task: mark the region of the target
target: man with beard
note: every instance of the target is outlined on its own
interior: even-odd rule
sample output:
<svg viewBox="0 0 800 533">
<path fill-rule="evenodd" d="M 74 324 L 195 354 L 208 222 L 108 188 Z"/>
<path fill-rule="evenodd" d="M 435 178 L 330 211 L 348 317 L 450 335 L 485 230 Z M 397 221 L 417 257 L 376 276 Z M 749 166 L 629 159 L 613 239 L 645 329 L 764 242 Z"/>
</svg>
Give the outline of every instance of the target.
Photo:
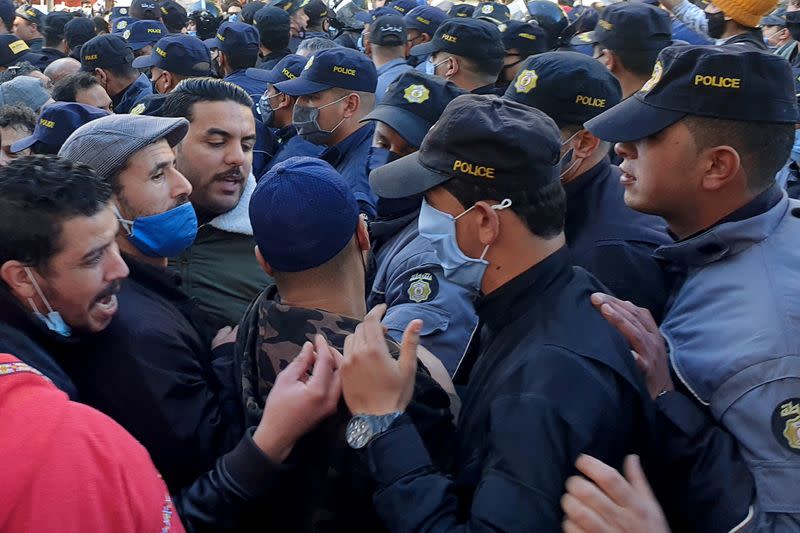
<svg viewBox="0 0 800 533">
<path fill-rule="evenodd" d="M 252 111 L 252 100 L 241 87 L 221 80 L 203 78 L 186 80 L 177 86 L 166 98 L 161 112 L 162 116 L 187 118 L 190 123 L 188 133 L 176 150 L 177 168 L 192 184 L 191 201 L 196 211 L 200 227 L 193 245 L 172 255 L 171 266 L 181 274 L 186 292 L 197 299 L 201 309 L 207 313 L 211 326 L 215 329 L 238 323 L 251 300 L 269 283 L 269 279 L 256 262 L 252 252 L 254 246 L 248 212 L 249 199 L 255 187 L 255 179 L 252 175 L 253 148 L 256 141 L 256 126 Z"/>
<path fill-rule="evenodd" d="M 704 10 L 687 0 L 663 0 L 662 5 L 671 11 L 677 19 L 684 23 L 690 28 L 715 39 L 719 45 L 742 44 L 752 48 L 764 51 L 768 49 L 763 39 L 761 28 L 761 18 L 771 12 L 779 3 L 775 0 L 746 0 L 741 2 L 733 0 L 714 0 L 707 3 Z"/>
</svg>

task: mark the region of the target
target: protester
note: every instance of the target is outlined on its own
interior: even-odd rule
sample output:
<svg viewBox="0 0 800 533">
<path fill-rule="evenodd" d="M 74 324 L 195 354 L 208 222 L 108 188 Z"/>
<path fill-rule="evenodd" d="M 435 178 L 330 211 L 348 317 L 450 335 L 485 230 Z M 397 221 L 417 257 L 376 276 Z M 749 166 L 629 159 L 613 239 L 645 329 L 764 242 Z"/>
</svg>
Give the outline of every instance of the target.
<svg viewBox="0 0 800 533">
<path fill-rule="evenodd" d="M 421 199 L 413 196 L 399 199 L 378 198 L 378 217 L 369 225 L 376 265 L 373 285 L 367 299 L 368 307 L 386 304 L 387 310 L 382 322 L 394 340 L 400 342 L 406 325 L 415 318 L 424 318 L 425 324 L 420 334 L 420 343 L 434 354 L 452 375 L 461 360 L 477 322 L 473 306 L 473 292 L 450 281 L 430 242 L 419 234 L 418 223 Z M 363 120 L 375 121 L 374 149 L 390 151 L 390 161 L 416 152 L 426 134 L 452 99 L 464 93 L 452 83 L 415 71 L 402 74 L 389 88 L 382 103 Z"/>
<path fill-rule="evenodd" d="M 376 68 L 378 78 L 375 93 L 376 104 L 379 104 L 389 85 L 403 73 L 414 68 L 406 63 L 406 48 L 407 36 L 403 18 L 398 15 L 384 15 L 375 20 L 370 26 L 370 42 L 372 50 L 371 56 Z"/>
<path fill-rule="evenodd" d="M 568 198 L 564 232 L 573 262 L 589 271 L 616 296 L 649 310 L 659 322 L 672 284 L 652 255 L 655 249 L 668 242 L 663 219 L 639 213 L 625 206 L 623 199 L 625 189 L 620 182 L 622 173 L 618 167 L 610 165 L 608 157 L 609 146 L 583 128 L 583 123 L 618 104 L 621 98 L 620 85 L 608 70 L 587 56 L 573 52 L 547 52 L 533 57 L 524 63 L 518 76 L 508 88 L 505 97 L 542 111 L 555 121 L 561 133 L 561 181 Z"/>
<path fill-rule="evenodd" d="M 419 218 L 419 232 L 430 240 L 451 281 L 484 296 L 476 307 L 481 324 L 453 380 L 466 386 L 452 453 L 457 462 L 451 479 L 436 468 L 404 412 L 414 380 L 414 350 L 425 319 L 412 321 L 405 329 L 400 356 L 395 361 L 386 350 L 377 313 L 361 324 L 345 344 L 342 377 L 344 398 L 354 416 L 347 429 L 348 444 L 360 450 L 378 486 L 374 497 L 376 508 L 390 530 L 465 530 L 470 527 L 498 530 L 557 530 L 561 524 L 559 500 L 578 453 L 589 453 L 618 466 L 626 455 L 640 450 L 647 439 L 649 400 L 623 340 L 593 309 L 585 296 L 603 286 L 589 274 L 571 266 L 563 235 L 565 197 L 559 179 L 560 138 L 556 125 L 540 111 L 495 96 L 463 95 L 452 101 L 421 144 L 420 151 L 373 171 L 371 181 L 379 195 L 391 198 L 425 194 Z M 572 324 L 581 324 L 582 335 L 574 335 Z M 510 149 L 519 157 L 505 157 Z"/>
<path fill-rule="evenodd" d="M 152 93 L 152 86 L 147 76 L 138 72 L 132 65 L 134 58 L 132 51 L 122 37 L 115 35 L 100 35 L 85 43 L 81 48 L 81 59 L 82 71 L 92 73 L 99 81 L 108 94 L 112 101 L 114 112 L 120 114 L 129 113 L 132 107 L 142 98 Z"/>
<path fill-rule="evenodd" d="M 153 46 L 163 37 L 167 35 L 168 31 L 165 25 L 159 21 L 153 20 L 142 20 L 131 23 L 121 35 L 126 41 L 136 57 L 151 55 Z"/>
<path fill-rule="evenodd" d="M 690 480 L 680 507 L 697 530 L 768 529 L 779 531 L 796 530 L 800 521 L 794 496 L 783 488 L 797 484 L 797 401 L 800 316 L 797 277 L 790 273 L 800 261 L 797 239 L 798 210 L 775 183 L 775 175 L 790 155 L 797 118 L 795 87 L 787 61 L 745 46 L 702 47 L 670 47 L 661 52 L 653 76 L 640 93 L 586 123 L 587 129 L 600 138 L 615 142 L 621 157 L 626 204 L 636 210 L 664 217 L 676 242 L 657 249 L 656 256 L 683 274 L 659 329 L 647 311 L 605 295 L 592 295 L 592 303 L 628 337 L 656 404 L 664 434 L 658 457 L 673 475 Z M 693 499 L 694 487 L 707 497 Z"/>
<path fill-rule="evenodd" d="M 430 73 L 451 81 L 464 90 L 478 94 L 496 94 L 495 83 L 503 66 L 504 51 L 500 33 L 495 25 L 480 20 L 455 18 L 447 20 L 440 25 L 431 41 L 413 47 L 409 53 L 416 56 L 431 54 L 429 60 L 431 66 Z"/>
<path fill-rule="evenodd" d="M 70 134 L 78 128 L 92 120 L 106 116 L 110 113 L 94 107 L 76 103 L 54 103 L 45 108 L 41 113 L 31 136 L 16 141 L 10 148 L 10 152 L 17 153 L 29 149 L 32 153 L 56 155 Z"/>
<path fill-rule="evenodd" d="M 155 91 L 161 94 L 166 94 L 170 92 L 183 80 L 200 77 L 207 77 L 211 75 L 211 57 L 210 52 L 205 43 L 196 37 L 188 35 L 169 35 L 159 40 L 149 56 L 142 56 L 133 60 L 132 66 L 137 69 L 150 68 L 150 81 Z"/>
<path fill-rule="evenodd" d="M 11 151 L 11 145 L 20 140 L 32 134 L 35 128 L 37 117 L 31 108 L 21 104 L 0 106 L 0 146 L 2 150 L 0 152 L 0 166 L 5 166 L 18 157 L 30 154 L 30 150 L 24 150 L 17 153 Z"/>
<path fill-rule="evenodd" d="M 289 16 L 286 12 L 279 8 L 268 6 L 260 9 L 255 15 L 253 24 L 259 32 L 260 40 L 259 55 L 261 62 L 256 66 L 269 71 L 285 56 L 291 53 L 289 49 L 290 31 L 290 21 Z"/>
<path fill-rule="evenodd" d="M 81 68 L 81 65 L 79 61 L 70 57 L 57 59 L 48 65 L 45 69 L 43 73 L 54 85 L 61 80 L 79 72 Z"/>
<path fill-rule="evenodd" d="M 358 204 L 348 186 L 330 165 L 317 159 L 292 158 L 273 168 L 259 184 L 250 201 L 250 217 L 257 245 L 256 258 L 277 283 L 259 295 L 242 321 L 235 356 L 246 423 L 260 420 L 265 396 L 270 390 L 278 372 L 293 360 L 306 339 L 318 332 L 324 334 L 328 343 L 339 351 L 343 350 L 345 337 L 353 332 L 366 313 L 364 255 L 370 247 L 366 224 L 359 216 Z M 338 413 L 300 441 L 286 462 L 296 465 L 292 483 L 278 499 L 268 502 L 284 511 L 274 519 L 274 527 L 284 531 L 380 531 L 384 529 L 372 505 L 373 482 L 365 465 L 344 440 L 344 431 L 350 416 L 342 401 Z M 420 363 L 416 387 L 409 410 L 433 456 L 439 459 L 447 458 L 449 441 L 453 430 L 447 395 Z M 396 354 L 400 347 L 387 337 L 385 341 Z M 300 230 L 295 223 L 296 219 L 305 221 Z"/>
<path fill-rule="evenodd" d="M 730 0 L 714 0 L 705 4 L 705 9 L 698 7 L 687 0 L 662 0 L 662 5 L 673 13 L 676 17 L 690 28 L 715 40 L 717 44 L 742 44 L 758 50 L 767 50 L 759 24 L 762 17 L 771 12 L 777 5 L 777 0 L 748 0 L 744 2 L 734 2 Z"/>
<path fill-rule="evenodd" d="M 178 85 L 164 102 L 161 114 L 168 117 L 184 117 L 190 122 L 188 134 L 176 148 L 177 169 L 189 180 L 193 188 L 189 198 L 197 214 L 200 227 L 192 245 L 179 253 L 171 255 L 173 268 L 181 274 L 184 289 L 207 315 L 209 323 L 215 331 L 221 327 L 237 325 L 251 301 L 270 281 L 258 265 L 253 254 L 252 230 L 248 218 L 248 203 L 256 184 L 251 171 L 254 145 L 256 138 L 255 122 L 252 111 L 252 101 L 240 87 L 223 81 L 204 78 L 187 80 Z"/>
<path fill-rule="evenodd" d="M 341 46 L 327 37 L 311 37 L 303 40 L 298 46 L 296 51 L 296 55 L 302 56 L 307 58 L 322 50 L 339 47 Z"/>
<path fill-rule="evenodd" d="M 18 76 L 11 80 L 0 84 L 0 106 L 20 104 L 28 107 L 37 114 L 46 105 L 53 102 L 50 94 L 43 86 L 41 80 L 30 76 L 22 75 L 24 76 Z"/>
<path fill-rule="evenodd" d="M 80 72 L 67 77 L 55 84 L 53 91 L 52 96 L 55 101 L 68 102 L 75 102 L 95 107 L 108 112 L 112 112 L 112 100 L 95 76 L 84 72 Z"/>
<path fill-rule="evenodd" d="M 761 19 L 765 42 L 768 46 L 773 49 L 773 53 L 786 59 L 795 67 L 800 66 L 800 44 L 795 39 L 787 26 L 786 18 L 775 15 L 769 15 Z"/>
<path fill-rule="evenodd" d="M 211 48 L 215 48 L 220 52 L 217 58 L 218 72 L 224 80 L 235 84 L 243 88 L 251 98 L 257 101 L 266 90 L 266 85 L 245 75 L 245 70 L 255 67 L 258 58 L 259 48 L 259 33 L 252 25 L 236 22 L 226 22 L 221 25 L 215 38 L 205 43 Z"/>
<path fill-rule="evenodd" d="M 308 141 L 299 135 L 292 121 L 293 113 L 297 98 L 281 92 L 275 88 L 275 84 L 296 78 L 300 76 L 308 60 L 298 55 L 291 54 L 286 56 L 270 71 L 253 68 L 246 71 L 247 76 L 261 81 L 267 84 L 267 89 L 259 100 L 258 107 L 264 127 L 275 128 L 276 144 L 273 153 L 262 174 L 274 166 L 292 157 L 304 156 L 315 157 L 319 156 L 324 148 Z M 258 180 L 263 176 L 257 176 Z"/>
<path fill-rule="evenodd" d="M 370 188 L 368 180 L 371 163 L 368 157 L 374 126 L 360 122 L 374 107 L 377 78 L 375 67 L 364 54 L 345 48 L 324 50 L 309 58 L 300 76 L 274 85 L 276 90 L 297 98 L 293 111 L 293 122 L 300 136 L 314 144 L 327 146 L 320 157 L 332 165 L 341 175 L 351 188 L 360 206 L 361 211 L 371 217 L 375 215 L 376 198 Z"/>
<path fill-rule="evenodd" d="M 32 51 L 38 51 L 42 49 L 44 41 L 44 37 L 41 32 L 45 15 L 39 10 L 29 4 L 23 4 L 18 7 L 15 13 L 16 17 L 13 24 L 13 32 L 16 36 L 24 41 Z"/>
</svg>

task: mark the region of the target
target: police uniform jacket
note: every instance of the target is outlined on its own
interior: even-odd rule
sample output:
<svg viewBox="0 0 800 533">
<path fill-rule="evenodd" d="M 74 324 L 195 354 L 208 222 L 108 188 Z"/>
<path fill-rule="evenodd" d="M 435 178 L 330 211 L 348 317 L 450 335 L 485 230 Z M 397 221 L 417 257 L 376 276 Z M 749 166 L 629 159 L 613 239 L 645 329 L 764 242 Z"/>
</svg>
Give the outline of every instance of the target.
<svg viewBox="0 0 800 533">
<path fill-rule="evenodd" d="M 800 202 L 788 199 L 776 186 L 755 199 L 751 204 L 763 203 L 773 196 L 778 199 L 756 215 L 724 222 L 697 236 L 660 248 L 657 255 L 686 267 L 686 278 L 667 310 L 660 329 L 669 346 L 671 366 L 677 383 L 695 403 L 677 400 L 658 402 L 659 410 L 685 435 L 684 442 L 697 441 L 709 425 L 701 421 L 711 417 L 735 439 L 755 481 L 755 493 L 751 501 L 730 503 L 729 515 L 739 518 L 728 525 L 731 529 L 741 522 L 758 531 L 795 531 L 800 529 L 800 494 L 795 489 L 800 483 L 800 297 Z"/>
<path fill-rule="evenodd" d="M 641 452 L 650 422 L 651 404 L 626 342 L 591 305 L 589 297 L 602 286 L 587 271 L 570 265 L 568 251 L 563 248 L 481 300 L 478 305 L 479 332 L 454 379 L 460 382 L 468 376 L 454 444 L 455 470 L 451 478 L 435 470 L 412 424 L 402 415 L 391 428 L 368 445 L 365 453 L 380 487 L 374 498 L 377 510 L 392 531 L 561 531 L 562 513 L 560 503 L 567 477 L 575 473 L 574 463 L 579 453 L 588 453 L 618 468 L 626 454 Z"/>
<path fill-rule="evenodd" d="M 225 77 L 224 81 L 232 83 L 244 89 L 253 100 L 257 102 L 266 90 L 266 82 L 253 79 L 245 75 L 245 70 L 243 69 L 232 73 Z"/>
<path fill-rule="evenodd" d="M 368 160 L 375 124 L 371 122 L 361 127 L 336 145 L 329 147 L 323 151 L 320 157 L 336 169 L 350 187 L 359 205 L 360 211 L 371 217 L 375 217 L 377 198 L 370 188 L 368 177 Z"/>
<path fill-rule="evenodd" d="M 37 52 L 41 56 L 40 60 L 35 63 L 35 65 L 38 69 L 42 71 L 51 63 L 58 59 L 67 57 L 67 55 L 57 49 L 53 48 L 43 48 Z"/>
<path fill-rule="evenodd" d="M 259 178 L 276 165 L 292 157 L 304 156 L 307 157 L 319 157 L 325 147 L 306 141 L 303 137 L 299 136 L 294 125 L 290 124 L 287 126 L 275 130 L 277 140 L 274 154 L 271 159 L 267 162 Z"/>
<path fill-rule="evenodd" d="M 383 325 L 388 328 L 388 333 L 395 341 L 400 342 L 404 331 L 409 322 L 418 318 L 423 320 L 420 343 L 437 357 L 452 375 L 463 355 L 477 323 L 472 296 L 469 291 L 448 281 L 429 241 L 420 235 L 417 226 L 417 209 L 404 226 L 400 227 L 380 248 L 374 249 L 377 268 L 373 285 L 368 297 L 368 309 L 384 302 L 388 308 L 383 319 Z"/>
<path fill-rule="evenodd" d="M 129 86 L 126 90 L 112 98 L 113 107 L 115 113 L 120 114 L 130 113 L 131 109 L 144 97 L 153 94 L 152 85 L 150 81 L 145 74 L 141 74 L 134 83 Z"/>
<path fill-rule="evenodd" d="M 622 299 L 631 301 L 650 310 L 658 323 L 669 292 L 668 279 L 653 254 L 655 248 L 669 242 L 665 222 L 661 218 L 640 213 L 626 206 L 624 202 L 624 189 L 619 180 L 622 171 L 605 159 L 564 186 L 567 196 L 567 209 L 565 223 L 565 236 L 572 255 L 573 263 L 584 268 L 596 276 L 613 294 Z"/>
</svg>

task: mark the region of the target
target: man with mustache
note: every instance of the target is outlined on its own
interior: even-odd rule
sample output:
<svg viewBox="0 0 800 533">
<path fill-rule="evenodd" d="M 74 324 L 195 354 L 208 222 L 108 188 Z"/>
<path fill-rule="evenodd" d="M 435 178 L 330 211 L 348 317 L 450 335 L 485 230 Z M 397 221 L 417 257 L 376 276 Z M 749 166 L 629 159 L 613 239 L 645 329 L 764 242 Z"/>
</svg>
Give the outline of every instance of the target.
<svg viewBox="0 0 800 533">
<path fill-rule="evenodd" d="M 199 229 L 193 246 L 172 255 L 171 266 L 181 274 L 186 292 L 197 299 L 200 307 L 207 315 L 214 330 L 238 323 L 251 300 L 269 283 L 269 279 L 254 259 L 252 230 L 248 216 L 248 205 L 256 181 L 251 172 L 256 134 L 255 120 L 252 111 L 252 100 L 241 87 L 221 80 L 202 78 L 182 81 L 166 98 L 161 113 L 165 117 L 183 117 L 189 121 L 188 132 L 176 149 L 176 167 L 193 186 L 189 197 L 197 214 Z"/>
<path fill-rule="evenodd" d="M 81 341 L 75 348 L 76 356 L 63 358 L 62 364 L 80 392 L 81 400 L 108 414 L 134 435 L 148 450 L 172 492 L 186 485 L 212 466 L 217 457 L 231 450 L 244 433 L 232 400 L 232 380 L 228 378 L 231 359 L 219 336 L 212 341 L 201 312 L 181 289 L 179 278 L 167 268 L 167 258 L 183 251 L 194 241 L 198 222 L 189 199 L 193 187 L 176 167 L 173 147 L 187 134 L 188 126 L 186 119 L 112 115 L 86 124 L 68 138 L 58 155 L 88 165 L 112 187 L 112 212 L 118 223 L 115 242 L 130 273 L 128 279 L 107 284 L 99 296 L 101 305 L 119 290 L 120 309 L 104 330 Z M 108 303 L 112 315 L 117 303 Z"/>
</svg>

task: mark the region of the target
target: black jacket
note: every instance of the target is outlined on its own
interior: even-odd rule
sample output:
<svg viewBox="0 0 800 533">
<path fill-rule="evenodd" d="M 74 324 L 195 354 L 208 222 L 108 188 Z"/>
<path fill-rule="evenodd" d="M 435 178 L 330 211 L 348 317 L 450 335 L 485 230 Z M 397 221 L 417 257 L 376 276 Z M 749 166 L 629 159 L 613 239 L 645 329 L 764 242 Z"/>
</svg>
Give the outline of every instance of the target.
<svg viewBox="0 0 800 533">
<path fill-rule="evenodd" d="M 107 328 L 82 340 L 76 348 L 76 356 L 63 358 L 63 364 L 80 391 L 82 401 L 105 413 L 118 422 L 145 446 L 172 492 L 184 487 L 213 466 L 217 458 L 234 447 L 244 431 L 233 393 L 232 344 L 214 353 L 210 350 L 210 337 L 203 331 L 204 317 L 192 300 L 180 290 L 178 276 L 164 268 L 155 267 L 123 256 L 131 272 L 118 294 L 119 310 Z"/>
<path fill-rule="evenodd" d="M 563 248 L 479 302 L 480 333 L 454 376 L 459 383 L 468 378 L 454 444 L 455 469 L 452 481 L 434 469 L 414 427 L 404 415 L 392 429 L 369 444 L 366 453 L 379 489 L 375 496 L 377 510 L 392 531 L 561 531 L 562 512 L 559 504 L 567 477 L 575 473 L 574 463 L 579 453 L 588 453 L 618 468 L 627 454 L 644 452 L 651 437 L 652 406 L 625 341 L 592 306 L 588 297 L 602 287 L 588 272 L 570 265 L 568 251 Z"/>
<path fill-rule="evenodd" d="M 725 46 L 735 45 L 742 46 L 761 51 L 769 52 L 769 49 L 763 39 L 763 34 L 761 28 L 754 28 L 741 34 L 736 35 L 726 40 L 723 44 Z"/>
<path fill-rule="evenodd" d="M 650 310 L 657 322 L 661 319 L 664 305 L 669 294 L 669 280 L 654 257 L 652 252 L 658 247 L 671 242 L 666 232 L 666 225 L 662 218 L 640 213 L 626 206 L 624 202 L 624 189 L 619 180 L 622 171 L 605 159 L 564 186 L 567 196 L 567 209 L 565 223 L 565 234 L 574 264 L 588 270 L 616 296 Z"/>
</svg>

